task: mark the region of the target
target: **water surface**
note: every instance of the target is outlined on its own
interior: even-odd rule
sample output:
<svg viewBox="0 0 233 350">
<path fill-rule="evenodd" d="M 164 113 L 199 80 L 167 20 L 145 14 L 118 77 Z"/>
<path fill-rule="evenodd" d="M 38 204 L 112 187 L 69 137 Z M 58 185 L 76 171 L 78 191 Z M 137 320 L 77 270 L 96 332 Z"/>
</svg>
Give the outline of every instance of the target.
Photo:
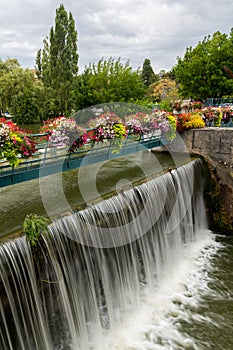
<svg viewBox="0 0 233 350">
<path fill-rule="evenodd" d="M 199 242 L 194 249 L 188 252 L 182 267 L 171 276 L 166 276 L 163 285 L 148 296 L 141 308 L 122 328 L 115 331 L 107 340 L 104 346 L 100 344 L 95 350 L 109 350 L 216 350 L 233 350 L 233 344 L 232 330 L 233 320 L 233 237 L 215 234 L 210 232 L 206 242 Z"/>
<path fill-rule="evenodd" d="M 172 155 L 164 153 L 144 151 L 133 154 L 129 157 L 123 157 L 100 163 L 83 167 L 81 171 L 77 169 L 54 175 L 48 176 L 42 179 L 33 180 L 17 184 L 0 189 L 0 238 L 18 231 L 22 229 L 22 224 L 27 213 L 34 213 L 47 216 L 47 212 L 48 206 L 52 217 L 56 217 L 63 212 L 73 208 L 82 206 L 86 203 L 90 203 L 95 200 L 100 200 L 105 197 L 108 193 L 114 193 L 121 190 L 121 188 L 127 187 L 134 183 L 157 176 L 170 167 L 177 167 L 185 163 L 190 160 L 189 156 L 180 154 Z M 64 196 L 68 203 L 64 203 Z M 46 209 L 44 204 L 47 204 Z"/>
</svg>

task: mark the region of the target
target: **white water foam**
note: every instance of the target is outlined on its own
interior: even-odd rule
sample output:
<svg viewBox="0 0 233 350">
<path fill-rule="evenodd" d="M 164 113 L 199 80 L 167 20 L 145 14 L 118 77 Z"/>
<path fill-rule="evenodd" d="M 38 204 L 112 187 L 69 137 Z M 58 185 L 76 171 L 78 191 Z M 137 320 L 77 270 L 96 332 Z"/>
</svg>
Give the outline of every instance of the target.
<svg viewBox="0 0 233 350">
<path fill-rule="evenodd" d="M 93 350 L 178 350 L 182 349 L 197 350 L 205 349 L 193 339 L 181 331 L 181 326 L 180 322 L 187 321 L 192 328 L 192 321 L 195 320 L 201 323 L 212 322 L 209 318 L 194 312 L 199 306 L 202 299 L 202 296 L 209 293 L 208 283 L 211 281 L 208 273 L 211 269 L 211 258 L 220 247 L 220 243 L 216 242 L 212 233 L 208 231 L 203 240 L 196 243 L 187 249 L 184 260 L 178 268 L 176 265 L 176 270 L 171 272 L 161 281 L 160 285 L 156 290 L 148 292 L 140 306 L 120 327 L 109 334 L 107 333 L 93 345 Z"/>
</svg>

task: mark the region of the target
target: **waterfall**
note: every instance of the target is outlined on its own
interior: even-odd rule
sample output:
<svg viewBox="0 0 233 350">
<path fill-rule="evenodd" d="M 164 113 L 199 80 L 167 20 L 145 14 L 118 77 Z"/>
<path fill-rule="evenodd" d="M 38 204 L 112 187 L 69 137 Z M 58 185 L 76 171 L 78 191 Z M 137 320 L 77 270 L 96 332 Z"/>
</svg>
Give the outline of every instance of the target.
<svg viewBox="0 0 233 350">
<path fill-rule="evenodd" d="M 131 189 L 53 222 L 49 227 L 50 234 L 42 240 L 36 258 L 25 237 L 15 239 L 0 246 L 0 348 L 6 350 L 41 350 L 62 349 L 87 350 L 104 349 L 104 339 L 121 327 L 127 318 L 137 312 L 150 293 L 156 291 L 165 278 L 172 275 L 182 262 L 185 252 L 191 245 L 205 237 L 207 230 L 207 225 L 203 195 L 203 165 L 201 160 L 195 160 L 187 164 Z"/>
</svg>

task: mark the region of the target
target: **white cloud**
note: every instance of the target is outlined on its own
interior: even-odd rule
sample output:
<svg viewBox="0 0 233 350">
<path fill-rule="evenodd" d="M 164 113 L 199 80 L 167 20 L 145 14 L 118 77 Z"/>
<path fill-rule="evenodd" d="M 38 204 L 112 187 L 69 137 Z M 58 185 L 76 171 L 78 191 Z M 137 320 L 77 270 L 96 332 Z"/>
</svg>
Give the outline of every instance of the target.
<svg viewBox="0 0 233 350">
<path fill-rule="evenodd" d="M 182 0 L 143 0 L 93 0 L 79 1 L 67 0 L 63 2 L 67 11 L 73 13 L 78 33 L 78 42 L 79 64 L 81 68 L 102 58 L 121 57 L 123 61 L 129 60 L 131 65 L 136 68 L 142 65 L 145 58 L 149 58 L 156 72 L 162 69 L 170 69 L 176 62 L 176 57 L 184 54 L 186 47 L 194 46 L 207 35 L 211 35 L 218 30 L 226 33 L 230 32 L 232 21 L 233 2 L 226 0 L 220 2 L 207 0 L 198 1 Z M 37 50 L 42 47 L 44 38 L 48 35 L 50 27 L 54 25 L 56 8 L 60 7 L 60 1 L 54 0 L 10 0 L 1 4 L 0 23 L 0 57 L 4 59 L 11 57 L 17 58 L 23 66 L 33 67 Z"/>
<path fill-rule="evenodd" d="M 2 46 L 3 50 L 8 50 L 16 52 L 19 50 L 26 51 L 35 50 L 35 46 L 30 43 L 26 41 L 18 42 L 12 41 L 14 42 L 8 42 L 3 44 Z"/>
</svg>

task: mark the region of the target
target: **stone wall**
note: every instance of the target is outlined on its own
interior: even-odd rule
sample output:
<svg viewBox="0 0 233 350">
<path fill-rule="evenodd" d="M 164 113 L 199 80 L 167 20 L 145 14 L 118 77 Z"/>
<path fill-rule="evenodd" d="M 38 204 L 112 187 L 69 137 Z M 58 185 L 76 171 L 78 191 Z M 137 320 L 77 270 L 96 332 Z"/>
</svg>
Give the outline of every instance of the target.
<svg viewBox="0 0 233 350">
<path fill-rule="evenodd" d="M 233 166 L 233 128 L 223 128 L 209 127 L 211 128 L 195 129 L 187 131 L 180 135 L 182 138 L 189 152 L 194 153 L 200 154 L 204 157 L 220 162 Z M 171 148 L 175 147 L 176 143 L 180 144 L 179 139 L 180 138 L 176 138 Z"/>
<path fill-rule="evenodd" d="M 177 136 L 167 148 L 170 153 L 177 152 L 186 152 L 193 155 L 199 155 L 207 162 L 209 173 L 207 176 L 207 184 L 206 197 L 208 209 L 209 209 L 210 227 L 216 230 L 226 232 L 233 233 L 233 128 L 223 128 L 209 127 L 211 128 L 195 129 L 187 131 L 181 134 L 177 134 Z"/>
</svg>

